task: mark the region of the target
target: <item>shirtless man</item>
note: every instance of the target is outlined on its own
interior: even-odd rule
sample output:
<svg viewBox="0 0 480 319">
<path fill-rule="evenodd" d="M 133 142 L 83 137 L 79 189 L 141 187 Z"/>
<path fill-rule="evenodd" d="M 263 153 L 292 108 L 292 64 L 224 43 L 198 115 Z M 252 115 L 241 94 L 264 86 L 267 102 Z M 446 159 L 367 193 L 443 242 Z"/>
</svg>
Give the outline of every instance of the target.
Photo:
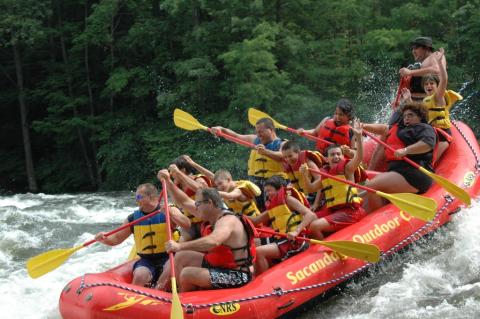
<svg viewBox="0 0 480 319">
<path fill-rule="evenodd" d="M 222 200 L 216 189 L 212 188 L 199 189 L 196 194 L 195 201 L 184 194 L 170 181 L 168 170 L 161 170 L 158 174 L 158 179 L 164 179 L 169 186 L 170 194 L 176 197 L 181 207 L 197 213 L 206 222 L 210 225 L 204 228 L 201 238 L 186 242 L 168 241 L 165 246 L 167 252 L 175 252 L 175 268 L 179 284 L 179 291 L 182 292 L 205 289 L 233 288 L 242 286 L 252 280 L 253 262 L 255 253 L 253 237 L 254 229 L 247 221 L 222 208 Z"/>
</svg>

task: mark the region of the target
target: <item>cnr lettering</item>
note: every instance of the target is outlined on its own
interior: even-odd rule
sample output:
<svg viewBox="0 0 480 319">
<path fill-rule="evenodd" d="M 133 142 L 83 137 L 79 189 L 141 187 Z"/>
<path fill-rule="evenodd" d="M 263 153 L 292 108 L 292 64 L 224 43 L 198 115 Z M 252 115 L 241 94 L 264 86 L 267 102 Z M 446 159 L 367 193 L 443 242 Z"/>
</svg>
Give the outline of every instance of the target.
<svg viewBox="0 0 480 319">
<path fill-rule="evenodd" d="M 232 314 L 240 310 L 240 304 L 236 303 L 221 303 L 223 304 L 218 304 L 211 307 L 210 306 L 210 311 L 212 314 L 221 316 L 228 315 Z"/>
</svg>

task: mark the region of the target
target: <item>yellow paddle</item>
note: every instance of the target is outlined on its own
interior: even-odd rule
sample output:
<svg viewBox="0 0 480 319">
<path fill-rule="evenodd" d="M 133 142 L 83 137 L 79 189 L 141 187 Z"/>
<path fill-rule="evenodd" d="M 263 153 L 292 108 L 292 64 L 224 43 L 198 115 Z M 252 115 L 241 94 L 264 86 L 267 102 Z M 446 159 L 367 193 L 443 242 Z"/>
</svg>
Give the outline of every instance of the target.
<svg viewBox="0 0 480 319">
<path fill-rule="evenodd" d="M 389 194 L 343 179 L 337 177 L 319 170 L 309 169 L 310 171 L 346 184 L 371 192 L 376 193 L 377 195 L 389 200 L 390 202 L 401 210 L 407 212 L 414 217 L 426 221 L 432 220 L 435 215 L 437 207 L 436 201 L 430 198 L 411 193 L 401 193 Z"/>
<path fill-rule="evenodd" d="M 295 237 L 296 240 L 307 241 L 314 244 L 318 244 L 329 248 L 343 255 L 363 260 L 370 262 L 378 262 L 380 257 L 380 252 L 379 248 L 375 245 L 371 244 L 360 243 L 353 241 L 344 240 L 334 241 L 322 241 L 308 238 L 304 237 Z M 256 230 L 262 232 L 286 238 L 288 236 L 285 234 L 276 232 L 271 230 L 260 228 L 256 228 Z"/>
<path fill-rule="evenodd" d="M 67 249 L 57 249 L 51 250 L 28 259 L 26 265 L 27 271 L 31 278 L 37 278 L 57 268 L 65 262 L 72 254 L 80 249 L 88 246 L 96 242 L 97 242 L 96 238 L 75 247 Z M 151 213 L 129 223 L 125 224 L 120 227 L 113 230 L 105 234 L 106 237 L 118 232 L 135 224 L 141 221 L 151 217 L 161 212 L 162 211 L 158 210 Z"/>
<path fill-rule="evenodd" d="M 172 305 L 170 315 L 170 319 L 184 319 L 183 313 L 183 309 L 179 297 L 177 290 L 175 271 L 174 262 L 174 256 L 172 252 L 170 252 L 169 257 L 171 272 L 172 301 Z M 166 185 L 165 180 L 162 180 L 164 207 L 166 218 L 168 233 L 168 239 L 172 241 L 172 234 L 170 216 L 168 201 L 167 189 Z"/>
<path fill-rule="evenodd" d="M 431 172 L 426 169 L 413 161 L 407 157 L 403 157 L 400 159 L 404 160 L 414 167 L 418 169 L 423 173 L 427 175 L 431 178 L 438 184 L 440 185 L 450 193 L 456 197 L 469 206 L 471 203 L 471 199 L 468 193 L 463 189 L 453 183 L 447 179 Z M 384 146 L 392 151 L 395 151 L 395 149 L 383 141 L 379 139 L 372 134 L 364 130 L 363 131 L 364 133 L 378 143 Z"/>
<path fill-rule="evenodd" d="M 214 131 L 210 128 L 203 125 L 196 119 L 190 114 L 177 108 L 174 111 L 174 122 L 177 127 L 187 130 L 191 131 L 196 130 L 204 130 L 213 133 L 218 136 L 220 136 L 226 139 L 241 145 L 252 148 L 257 147 L 252 143 L 242 140 L 230 135 L 220 131 Z"/>
<path fill-rule="evenodd" d="M 311 140 L 316 141 L 320 141 L 325 143 L 328 145 L 333 144 L 333 143 L 324 139 L 322 139 L 316 136 L 309 133 L 301 133 L 297 130 L 286 126 L 279 123 L 275 120 L 269 115 L 265 113 L 254 108 L 249 108 L 248 113 L 248 119 L 251 125 L 255 126 L 258 120 L 262 118 L 270 118 L 273 122 L 275 127 L 283 130 L 288 131 L 301 136 L 304 136 Z"/>
</svg>

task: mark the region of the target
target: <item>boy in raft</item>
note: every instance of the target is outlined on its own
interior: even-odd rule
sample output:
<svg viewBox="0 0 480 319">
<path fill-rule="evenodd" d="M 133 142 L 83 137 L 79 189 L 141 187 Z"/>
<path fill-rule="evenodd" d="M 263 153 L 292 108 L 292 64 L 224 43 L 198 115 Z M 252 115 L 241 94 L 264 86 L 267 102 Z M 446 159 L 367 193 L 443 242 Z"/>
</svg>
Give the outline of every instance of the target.
<svg viewBox="0 0 480 319">
<path fill-rule="evenodd" d="M 304 175 L 300 173 L 300 167 L 305 163 L 310 169 L 317 170 L 326 163 L 326 158 L 318 152 L 314 152 L 307 150 L 301 150 L 299 144 L 295 141 L 287 141 L 282 146 L 281 150 L 283 157 L 284 172 L 287 174 L 287 177 L 292 187 L 304 194 L 312 205 L 310 210 L 314 211 L 321 206 L 321 193 L 319 190 L 313 200 L 308 196 L 310 195 L 305 186 L 305 179 Z M 307 177 L 310 181 L 319 179 L 319 175 L 309 171 Z"/>
<path fill-rule="evenodd" d="M 432 125 L 437 131 L 438 142 L 434 161 L 437 161 L 448 147 L 451 140 L 451 124 L 449 112 L 453 104 L 464 98 L 461 95 L 451 90 L 447 90 L 448 76 L 445 67 L 442 63 L 444 55 L 444 49 L 440 47 L 439 51 L 433 54 L 433 59 L 439 70 L 438 76 L 435 74 L 428 74 L 422 77 L 422 84 L 427 96 L 422 100 L 428 110 L 427 118 L 428 124 Z"/>
<path fill-rule="evenodd" d="M 168 234 L 165 213 L 161 212 L 141 222 L 107 237 L 105 237 L 105 232 L 100 232 L 95 235 L 95 239 L 106 245 L 113 246 L 120 244 L 132 234 L 134 234 L 135 244 L 137 254 L 141 258 L 133 265 L 133 277 L 132 284 L 140 286 L 150 286 L 154 285 L 163 269 L 163 267 L 169 256 L 166 252 L 165 245 L 168 239 Z M 138 185 L 136 192 L 135 198 L 138 205 L 138 209 L 128 216 L 123 224 L 127 224 L 148 214 L 158 210 L 162 209 L 159 204 L 157 187 L 149 183 Z M 170 207 L 170 214 L 172 225 L 178 225 L 188 229 L 190 225 L 189 219 L 185 216 L 175 207 Z"/>
<path fill-rule="evenodd" d="M 283 234 L 287 234 L 288 239 L 280 238 L 276 238 L 274 243 L 271 243 L 257 247 L 257 258 L 255 262 L 255 269 L 257 276 L 268 269 L 270 260 L 284 260 L 306 249 L 309 245 L 305 242 L 299 242 L 293 241 L 295 237 L 304 231 L 316 217 L 314 213 L 306 207 L 308 203 L 302 193 L 293 188 L 288 188 L 284 186 L 286 181 L 280 176 L 274 176 L 266 180 L 264 190 L 268 197 L 267 210 L 260 215 L 251 219 L 254 224 L 259 224 L 270 225 L 275 231 Z"/>
<path fill-rule="evenodd" d="M 233 181 L 231 174 L 228 170 L 221 169 L 214 173 L 194 161 L 188 155 L 183 155 L 186 161 L 197 170 L 206 176 L 214 182 L 214 185 L 223 199 L 227 207 L 237 214 L 241 214 L 249 216 L 256 216 L 260 214 L 260 212 L 256 204 L 256 197 L 261 194 L 261 190 L 252 182 L 245 180 Z"/>
<path fill-rule="evenodd" d="M 324 140 L 326 140 L 339 145 L 345 145 L 353 148 L 354 143 L 353 138 L 353 132 L 349 124 L 353 117 L 353 105 L 350 100 L 343 98 L 336 103 L 335 113 L 332 118 L 326 117 L 319 123 L 315 129 L 307 130 L 299 129 L 300 134 L 303 132 L 315 135 Z M 324 154 L 329 144 L 322 141 L 317 141 L 316 146 L 317 150 Z"/>
<path fill-rule="evenodd" d="M 213 132 L 218 130 L 242 140 L 255 144 L 256 148 L 251 151 L 248 163 L 248 172 L 249 180 L 254 183 L 263 191 L 265 182 L 270 176 L 279 175 L 285 177 L 283 172 L 281 146 L 285 142 L 277 137 L 273 121 L 269 118 L 263 118 L 258 120 L 255 126 L 255 134 L 246 134 L 248 135 L 239 134 L 229 129 L 219 126 L 211 128 Z M 257 199 L 257 205 L 263 210 L 265 203 L 265 194 L 262 193 Z"/>
<path fill-rule="evenodd" d="M 346 184 L 324 176 L 312 183 L 308 178 L 308 169 L 306 165 L 302 165 L 301 170 L 306 182 L 305 185 L 308 191 L 316 191 L 320 189 L 323 193 L 325 198 L 325 205 L 323 209 L 316 212 L 318 219 L 311 224 L 310 228 L 317 238 L 323 238 L 325 232 L 335 232 L 359 221 L 366 215 L 365 211 L 362 207 L 362 200 L 359 196 L 356 188 Z M 328 164 L 321 169 L 326 173 L 355 183 L 355 173 L 361 163 L 363 156 L 363 148 L 362 131 L 360 123 L 357 119 L 354 123 L 353 132 L 355 136 L 357 151 L 352 159 L 345 158 L 339 145 L 330 145 L 327 149 L 327 156 Z"/>
<path fill-rule="evenodd" d="M 178 277 L 179 291 L 183 292 L 201 289 L 215 289 L 240 287 L 251 281 L 255 256 L 255 246 L 254 242 L 255 232 L 253 225 L 242 215 L 237 215 L 228 210 L 224 210 L 222 200 L 216 189 L 212 188 L 199 189 L 196 194 L 195 201 L 178 190 L 169 180 L 169 173 L 165 170 L 161 170 L 158 176 L 166 180 L 166 184 L 171 184 L 169 188 L 182 206 L 191 210 L 196 210 L 203 220 L 207 221 L 209 225 L 202 228 L 202 238 L 186 242 L 168 241 L 165 246 L 167 252 L 175 252 L 175 269 Z M 162 280 L 169 280 L 162 275 Z"/>
<path fill-rule="evenodd" d="M 173 162 L 169 167 L 170 174 L 173 178 L 174 182 L 185 194 L 191 198 L 194 198 L 196 191 L 200 188 L 211 187 L 211 180 L 206 176 L 202 174 L 195 174 L 196 172 L 194 168 L 188 163 L 184 157 L 181 156 L 176 159 Z M 196 216 L 191 212 L 187 210 L 181 210 L 191 221 L 191 227 L 187 229 L 181 229 L 181 241 L 188 241 L 200 237 L 200 228 L 202 220 Z"/>
</svg>

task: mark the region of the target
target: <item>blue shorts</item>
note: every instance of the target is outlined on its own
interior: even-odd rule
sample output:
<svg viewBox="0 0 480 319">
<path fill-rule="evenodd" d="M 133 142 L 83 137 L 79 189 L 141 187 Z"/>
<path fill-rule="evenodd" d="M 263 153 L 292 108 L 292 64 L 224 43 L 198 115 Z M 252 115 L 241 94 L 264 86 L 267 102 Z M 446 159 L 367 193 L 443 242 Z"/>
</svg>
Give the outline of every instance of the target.
<svg viewBox="0 0 480 319">
<path fill-rule="evenodd" d="M 162 254 L 157 257 L 153 258 L 148 258 L 142 257 L 134 264 L 133 269 L 134 270 L 139 267 L 145 267 L 149 270 L 152 275 L 152 279 L 150 283 L 151 286 L 155 285 L 155 284 L 163 270 L 164 263 L 165 264 L 168 260 L 169 256 L 165 253 L 166 254 Z"/>
</svg>

